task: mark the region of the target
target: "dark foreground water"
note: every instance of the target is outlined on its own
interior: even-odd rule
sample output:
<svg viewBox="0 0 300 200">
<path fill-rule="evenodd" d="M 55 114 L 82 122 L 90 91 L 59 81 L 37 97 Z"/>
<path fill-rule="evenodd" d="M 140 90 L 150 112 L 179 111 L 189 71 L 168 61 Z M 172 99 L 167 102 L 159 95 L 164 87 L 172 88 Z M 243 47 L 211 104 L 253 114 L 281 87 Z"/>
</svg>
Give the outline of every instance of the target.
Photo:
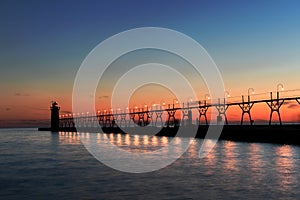
<svg viewBox="0 0 300 200">
<path fill-rule="evenodd" d="M 191 146 L 184 155 L 170 166 L 154 172 L 136 174 L 121 172 L 110 168 L 97 161 L 83 146 L 80 139 L 80 134 L 72 133 L 62 133 L 52 134 L 48 132 L 40 132 L 30 129 L 2 129 L 0 133 L 0 199 L 300 199 L 300 146 L 233 142 L 227 141 L 219 141 L 211 153 L 206 158 L 198 159 L 198 153 L 201 143 L 200 139 L 186 139 L 191 140 Z M 123 135 L 101 134 L 99 138 L 106 138 L 126 148 L 131 148 L 135 151 L 156 148 L 167 145 L 172 138 L 160 137 L 151 138 L 141 136 L 127 137 Z M 177 143 L 185 139 L 178 139 Z"/>
</svg>

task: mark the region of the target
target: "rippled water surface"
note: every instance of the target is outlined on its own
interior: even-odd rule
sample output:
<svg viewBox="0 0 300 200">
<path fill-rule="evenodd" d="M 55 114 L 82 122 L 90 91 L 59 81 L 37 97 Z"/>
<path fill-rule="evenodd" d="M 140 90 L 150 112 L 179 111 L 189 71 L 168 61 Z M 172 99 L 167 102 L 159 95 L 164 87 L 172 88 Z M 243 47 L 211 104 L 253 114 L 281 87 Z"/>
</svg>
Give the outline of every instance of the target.
<svg viewBox="0 0 300 200">
<path fill-rule="evenodd" d="M 219 141 L 213 150 L 204 158 L 198 158 L 198 152 L 202 143 L 201 139 L 174 138 L 179 145 L 184 140 L 190 140 L 191 146 L 182 157 L 169 166 L 154 172 L 136 174 L 121 172 L 107 167 L 94 158 L 85 148 L 82 144 L 80 138 L 90 137 L 90 133 L 59 133 L 41 132 L 31 129 L 1 129 L 0 134 L 0 199 L 143 199 L 248 199 L 300 199 L 300 146 L 255 143 L 243 143 L 227 141 Z M 142 136 L 144 135 L 129 136 L 117 134 L 97 134 L 100 146 L 103 141 L 108 141 L 127 151 L 146 153 L 168 145 L 173 138 Z"/>
</svg>

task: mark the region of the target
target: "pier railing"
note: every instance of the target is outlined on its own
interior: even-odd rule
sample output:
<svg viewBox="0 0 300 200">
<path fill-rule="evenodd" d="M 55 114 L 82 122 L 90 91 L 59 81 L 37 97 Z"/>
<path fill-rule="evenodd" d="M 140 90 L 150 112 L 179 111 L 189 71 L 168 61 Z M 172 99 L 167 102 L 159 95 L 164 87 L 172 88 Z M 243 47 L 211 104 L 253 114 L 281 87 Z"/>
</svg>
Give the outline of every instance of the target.
<svg viewBox="0 0 300 200">
<path fill-rule="evenodd" d="M 300 96 L 297 95 L 298 89 L 278 92 L 280 91 L 266 93 L 254 94 L 250 95 L 248 90 L 248 96 L 230 97 L 220 98 L 216 100 L 207 99 L 198 101 L 193 101 L 182 103 L 182 106 L 172 104 L 162 105 L 157 104 L 150 107 L 146 106 L 142 108 L 128 108 L 123 111 L 119 109 L 115 110 L 106 110 L 97 112 L 96 116 L 93 116 L 88 113 L 77 113 L 60 115 L 59 120 L 59 127 L 64 128 L 72 128 L 76 126 L 85 127 L 96 127 L 100 125 L 102 127 L 114 127 L 151 126 L 161 127 L 164 126 L 191 125 L 193 121 L 193 111 L 196 110 L 198 114 L 196 123 L 200 126 L 201 119 L 204 119 L 206 125 L 208 125 L 208 121 L 207 114 L 208 110 L 214 108 L 217 112 L 217 124 L 222 123 L 229 124 L 227 116 L 227 111 L 229 107 L 236 106 L 241 109 L 241 117 L 240 124 L 243 125 L 244 121 L 244 116 L 248 115 L 250 124 L 253 125 L 254 121 L 251 112 L 254 105 L 263 103 L 267 105 L 270 110 L 269 121 L 269 125 L 271 125 L 273 121 L 273 117 L 274 113 L 278 115 L 279 123 L 282 126 L 282 122 L 280 109 L 285 102 L 296 102 L 300 105 Z M 178 111 L 181 115 L 181 121 L 175 118 Z M 269 93 L 269 97 L 261 98 L 261 96 L 265 95 Z"/>
</svg>

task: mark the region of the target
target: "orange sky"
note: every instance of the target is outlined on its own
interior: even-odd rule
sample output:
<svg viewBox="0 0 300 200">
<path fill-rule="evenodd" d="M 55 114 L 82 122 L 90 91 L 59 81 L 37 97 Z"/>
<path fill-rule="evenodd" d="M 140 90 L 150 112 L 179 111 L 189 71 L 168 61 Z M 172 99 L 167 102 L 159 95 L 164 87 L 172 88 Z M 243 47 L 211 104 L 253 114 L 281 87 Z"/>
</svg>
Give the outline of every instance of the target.
<svg viewBox="0 0 300 200">
<path fill-rule="evenodd" d="M 10 86 L 10 88 L 4 90 L 5 95 L 1 97 L 1 113 L 0 117 L 1 127 L 24 125 L 24 122 L 28 124 L 36 126 L 39 124 L 45 124 L 45 120 L 49 120 L 50 116 L 50 112 L 49 108 L 51 100 L 56 100 L 61 105 L 61 114 L 72 112 L 72 84 L 69 79 L 64 85 L 64 86 L 58 89 L 49 87 L 49 90 L 43 90 L 37 85 L 30 89 L 22 90 L 18 89 L 21 85 Z M 170 91 L 162 87 L 154 86 L 146 86 L 140 88 L 135 92 L 130 100 L 130 106 L 132 107 L 136 106 L 141 107 L 147 104 L 149 106 L 152 104 L 159 104 L 163 102 L 170 103 L 176 98 Z M 293 102 L 285 103 L 281 109 L 282 120 L 290 122 L 300 122 L 300 105 L 295 101 Z M 252 110 L 252 117 L 257 122 L 269 120 L 270 110 L 265 102 L 259 104 L 255 104 Z M 96 95 L 96 110 L 100 110 L 109 109 L 110 97 L 105 95 L 101 94 Z M 229 122 L 239 121 L 241 117 L 241 109 L 237 106 L 233 106 L 228 109 L 227 115 Z M 229 90 L 232 98 L 228 98 L 228 102 L 240 100 L 240 97 L 236 98 L 240 94 L 234 93 Z M 300 95 L 300 91 L 294 92 L 282 92 L 281 95 L 285 97 Z M 232 91 L 246 91 L 246 92 L 239 92 L 247 96 L 247 87 L 242 88 L 233 86 Z M 252 99 L 269 98 L 268 94 L 253 96 Z M 201 94 L 197 94 L 199 99 L 205 98 L 202 92 Z M 212 109 L 210 108 L 209 112 L 216 112 L 216 108 Z M 274 120 L 277 121 L 277 113 L 274 113 Z M 198 114 L 194 112 L 194 118 L 198 117 Z M 256 94 L 262 92 L 255 89 Z M 247 122 L 248 118 L 245 114 L 245 119 Z M 263 93 L 268 90 L 262 89 Z M 225 79 L 225 83 L 230 81 Z M 237 80 L 233 80 L 232 82 L 237 82 Z M 287 90 L 286 85 L 284 90 Z M 291 79 L 293 82 L 293 75 Z"/>
<path fill-rule="evenodd" d="M 34 84 L 29 88 L 25 85 L 21 83 L 14 83 L 16 84 L 3 89 L 3 84 L 2 87 L 3 95 L 1 98 L 1 104 L 0 108 L 1 112 L 0 119 L 0 127 L 17 126 L 36 126 L 50 124 L 46 122 L 50 117 L 50 112 L 49 108 L 51 100 L 56 100 L 61 105 L 61 114 L 72 112 L 72 80 L 68 79 L 63 81 L 63 87 L 53 87 L 44 85 Z M 176 98 L 170 91 L 162 87 L 150 86 L 145 86 L 136 91 L 130 100 L 130 106 L 132 107 L 136 106 L 140 107 L 145 105 L 158 104 L 163 102 L 170 103 Z M 247 88 L 251 85 L 247 83 L 247 78 L 242 82 L 240 78 L 234 79 L 227 79 L 225 74 L 225 84 L 228 83 L 232 86 L 229 91 L 232 98 L 228 99 L 229 103 L 231 101 L 241 100 L 241 97 L 236 98 L 235 96 L 239 96 L 242 94 L 247 95 Z M 300 122 L 300 105 L 295 101 L 283 105 L 281 109 L 282 120 L 288 122 Z M 267 121 L 269 120 L 270 109 L 268 107 L 264 102 L 259 104 L 255 104 L 252 110 L 252 117 L 256 122 Z M 100 92 L 100 93 L 96 95 L 96 110 L 100 110 L 109 109 L 110 97 L 105 92 L 104 94 Z M 275 93 L 276 87 L 276 83 L 274 88 L 272 77 L 269 77 L 269 80 L 265 79 L 263 83 L 270 86 L 269 88 L 265 88 L 263 84 L 259 81 L 252 83 L 252 85 L 257 85 L 255 89 L 256 94 L 273 90 Z M 229 108 L 227 113 L 229 122 L 239 121 L 241 117 L 241 110 L 237 105 Z M 296 75 L 290 73 L 290 76 L 285 78 L 289 84 L 284 84 L 284 89 L 287 90 L 297 88 L 296 79 Z M 281 92 L 282 96 L 286 97 L 293 96 L 300 96 L 300 91 L 294 92 Z M 203 99 L 206 93 L 204 88 L 201 93 L 197 93 L 198 99 Z M 269 98 L 269 94 L 263 94 L 263 95 L 253 96 L 252 99 L 261 98 Z M 274 113 L 274 120 L 277 121 L 277 113 Z M 198 117 L 198 114 L 194 112 L 194 118 Z M 259 80 L 259 77 L 264 77 L 261 75 L 257 75 L 257 80 Z M 210 111 L 216 112 L 215 107 L 212 111 L 210 107 Z M 245 119 L 247 122 L 248 118 L 245 114 Z M 234 87 L 234 85 L 239 85 L 239 87 Z"/>
</svg>

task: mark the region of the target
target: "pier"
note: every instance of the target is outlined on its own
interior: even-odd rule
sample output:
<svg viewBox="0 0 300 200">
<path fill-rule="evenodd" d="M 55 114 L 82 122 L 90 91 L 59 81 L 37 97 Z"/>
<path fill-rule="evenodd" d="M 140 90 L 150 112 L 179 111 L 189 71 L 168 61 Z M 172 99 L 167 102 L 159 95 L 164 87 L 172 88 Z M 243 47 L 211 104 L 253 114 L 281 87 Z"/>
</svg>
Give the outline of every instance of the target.
<svg viewBox="0 0 300 200">
<path fill-rule="evenodd" d="M 223 130 L 220 139 L 237 140 L 241 141 L 256 142 L 294 143 L 300 145 L 300 125 L 294 124 L 283 124 L 281 116 L 281 107 L 286 102 L 297 102 L 300 109 L 300 96 L 280 97 L 280 91 L 277 91 L 275 97 L 273 92 L 269 92 L 269 98 L 251 100 L 251 96 L 250 92 L 252 88 L 248 89 L 248 96 L 241 96 L 240 101 L 228 101 L 225 97 L 214 102 L 211 100 L 193 101 L 182 103 L 182 106 L 175 106 L 175 103 L 171 104 L 158 105 L 130 108 L 112 110 L 114 109 L 98 111 L 96 115 L 91 115 L 88 113 L 78 113 L 59 115 L 60 106 L 54 101 L 51 106 L 51 128 L 41 128 L 38 130 L 65 131 L 76 132 L 78 128 L 85 131 L 92 132 L 121 133 L 139 134 L 150 133 L 161 136 L 175 136 L 179 126 L 186 130 L 186 136 L 189 137 L 189 129 L 197 130 L 196 137 L 203 138 L 205 137 L 209 124 L 207 113 L 210 109 L 215 109 L 217 113 L 216 123 L 211 125 L 217 127 L 224 124 Z M 270 115 L 269 114 L 268 124 L 254 124 L 253 117 L 251 111 L 256 104 L 265 104 L 268 106 Z M 227 117 L 227 109 L 234 106 L 240 108 L 241 113 L 240 124 L 230 124 Z M 274 124 L 273 115 L 278 114 L 278 124 Z M 249 121 L 247 125 L 244 124 L 244 115 L 248 115 Z M 193 124 L 193 111 L 197 111 L 198 115 L 194 116 L 195 122 Z M 181 113 L 181 119 L 176 119 L 176 113 Z M 205 124 L 201 124 L 201 119 L 204 120 Z M 163 116 L 167 119 L 163 122 Z M 136 129 L 141 126 L 143 129 Z"/>
</svg>

